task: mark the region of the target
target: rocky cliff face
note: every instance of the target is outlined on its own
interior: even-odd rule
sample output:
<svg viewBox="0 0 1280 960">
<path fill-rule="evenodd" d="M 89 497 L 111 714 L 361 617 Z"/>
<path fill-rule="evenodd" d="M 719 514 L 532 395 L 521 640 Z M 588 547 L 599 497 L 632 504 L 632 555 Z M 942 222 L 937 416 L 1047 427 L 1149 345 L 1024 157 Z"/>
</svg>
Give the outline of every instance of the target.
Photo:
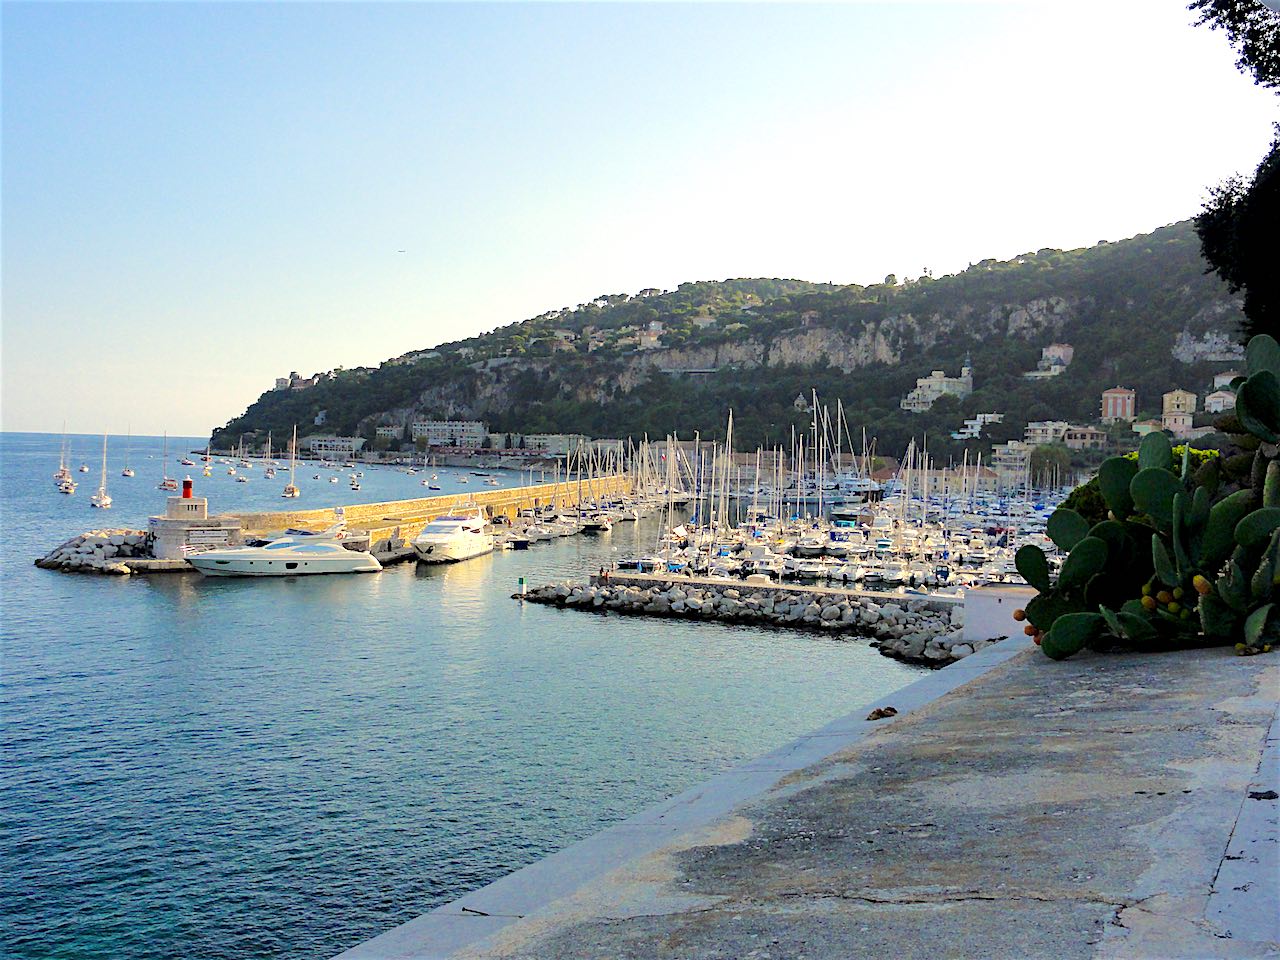
<svg viewBox="0 0 1280 960">
<path fill-rule="evenodd" d="M 828 326 L 799 327 L 765 340 L 753 338 L 725 343 L 638 352 L 625 357 L 615 369 L 572 383 L 559 383 L 559 396 L 581 402 L 605 404 L 619 394 L 629 394 L 657 372 L 672 373 L 728 369 L 749 370 L 779 366 L 829 366 L 848 373 L 877 362 L 894 366 L 912 353 L 934 346 L 940 339 L 958 331 L 977 340 L 1010 337 L 1051 343 L 1078 314 L 1078 306 L 1061 297 L 1046 297 L 1022 303 L 1000 305 L 981 313 L 967 306 L 953 313 L 918 316 L 906 312 L 868 323 L 850 333 Z M 450 418 L 477 418 L 510 411 L 513 402 L 509 386 L 514 376 L 530 373 L 554 381 L 559 373 L 554 360 L 540 359 L 515 362 L 496 369 L 479 369 L 468 381 L 433 384 L 419 394 L 413 407 L 397 408 L 368 418 L 368 422 L 407 422 L 423 412 Z"/>
</svg>

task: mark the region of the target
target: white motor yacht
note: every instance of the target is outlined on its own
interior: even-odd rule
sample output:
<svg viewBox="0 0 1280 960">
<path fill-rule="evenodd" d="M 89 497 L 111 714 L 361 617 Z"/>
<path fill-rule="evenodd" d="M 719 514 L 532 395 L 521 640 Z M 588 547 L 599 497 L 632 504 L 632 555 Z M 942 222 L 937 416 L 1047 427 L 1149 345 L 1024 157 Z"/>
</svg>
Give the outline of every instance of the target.
<svg viewBox="0 0 1280 960">
<path fill-rule="evenodd" d="M 214 549 L 188 557 L 188 562 L 202 574 L 210 576 L 289 576 L 323 574 L 380 572 L 383 566 L 369 552 L 350 550 L 341 544 L 342 524 L 320 534 L 285 536 L 259 546 Z"/>
<path fill-rule="evenodd" d="M 438 517 L 428 523 L 412 544 L 419 561 L 429 563 L 444 563 L 461 561 L 491 552 L 494 548 L 493 535 L 485 531 L 486 521 L 482 511 L 478 510 L 468 515 L 454 515 Z"/>
</svg>

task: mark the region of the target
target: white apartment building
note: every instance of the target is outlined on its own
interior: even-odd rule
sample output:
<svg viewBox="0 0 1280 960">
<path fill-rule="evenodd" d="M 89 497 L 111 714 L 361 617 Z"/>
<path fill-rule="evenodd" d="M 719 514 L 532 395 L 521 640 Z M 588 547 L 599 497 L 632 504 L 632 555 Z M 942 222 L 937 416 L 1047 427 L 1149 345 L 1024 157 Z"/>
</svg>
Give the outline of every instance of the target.
<svg viewBox="0 0 1280 960">
<path fill-rule="evenodd" d="M 1027 475 L 1029 468 L 1032 445 L 1021 441 L 1011 440 L 1004 444 L 994 446 L 992 453 L 992 466 L 998 478 L 998 485 L 1002 490 L 1017 486 L 1023 482 Z"/>
<path fill-rule="evenodd" d="M 309 449 L 312 454 L 323 458 L 342 459 L 353 457 L 365 444 L 364 438 L 354 437 L 344 437 L 329 435 L 313 435 L 301 438 L 299 444 L 304 449 Z"/>
<path fill-rule="evenodd" d="M 1071 429 L 1071 424 L 1066 421 L 1034 421 L 1027 424 L 1024 433 L 1025 442 L 1033 446 L 1058 442 L 1062 441 L 1067 431 Z"/>
<path fill-rule="evenodd" d="M 486 425 L 479 421 L 429 420 L 417 420 L 412 423 L 410 428 L 412 440 L 425 440 L 428 446 L 452 446 L 477 448 L 482 446 L 488 435 Z"/>
<path fill-rule="evenodd" d="M 965 419 L 962 428 L 952 433 L 951 438 L 959 440 L 978 439 L 984 427 L 989 424 L 1002 422 L 1004 414 L 1000 413 L 980 413 L 974 417 Z"/>
</svg>

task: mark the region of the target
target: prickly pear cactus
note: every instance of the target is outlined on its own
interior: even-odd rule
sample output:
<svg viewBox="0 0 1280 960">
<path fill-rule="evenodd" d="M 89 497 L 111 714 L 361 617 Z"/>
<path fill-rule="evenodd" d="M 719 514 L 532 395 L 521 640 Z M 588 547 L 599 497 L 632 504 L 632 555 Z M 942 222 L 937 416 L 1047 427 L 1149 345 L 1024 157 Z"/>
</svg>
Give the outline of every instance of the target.
<svg viewBox="0 0 1280 960">
<path fill-rule="evenodd" d="M 1114 457 L 1101 464 L 1097 484 L 1108 508 L 1108 519 L 1092 527 L 1076 512 L 1060 508 L 1050 519 L 1046 532 L 1066 557 L 1056 581 L 1051 577 L 1048 559 L 1037 546 L 1022 547 L 1016 557 L 1017 569 L 1039 593 L 1017 616 L 1049 657 L 1062 660 L 1087 647 L 1123 646 L 1143 650 L 1233 644 L 1239 654 L 1267 652 L 1280 640 L 1280 344 L 1266 335 L 1252 338 L 1246 351 L 1248 376 L 1237 381 L 1236 415 L 1219 422 L 1219 428 L 1231 432 L 1237 448 L 1192 470 L 1189 447 L 1183 448 L 1179 459 L 1163 433 L 1145 436 L 1136 457 Z"/>
<path fill-rule="evenodd" d="M 1241 488 L 1221 502 L 1235 502 L 1224 522 L 1234 520 L 1229 543 L 1221 545 L 1221 562 L 1194 585 L 1202 597 L 1199 606 L 1203 634 L 1234 646 L 1243 655 L 1269 651 L 1280 639 L 1280 504 L 1280 360 L 1280 344 L 1267 334 L 1251 338 L 1246 350 L 1246 377 L 1237 381 L 1235 414 L 1218 424 L 1230 434 L 1238 450 L 1223 463 L 1229 475 L 1234 474 Z M 1226 540 L 1223 531 L 1218 531 L 1218 540 Z"/>
</svg>

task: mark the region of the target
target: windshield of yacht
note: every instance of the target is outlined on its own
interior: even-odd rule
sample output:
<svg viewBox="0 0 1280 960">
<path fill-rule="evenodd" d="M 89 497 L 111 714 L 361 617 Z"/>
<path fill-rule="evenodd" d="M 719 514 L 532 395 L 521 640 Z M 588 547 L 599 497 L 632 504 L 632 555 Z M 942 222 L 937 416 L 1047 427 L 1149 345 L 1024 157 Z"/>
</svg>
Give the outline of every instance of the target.
<svg viewBox="0 0 1280 960">
<path fill-rule="evenodd" d="M 429 524 L 423 528 L 422 533 L 426 534 L 441 533 L 454 533 L 459 529 L 463 521 L 459 520 L 451 520 L 446 522 L 438 521 Z"/>
</svg>

